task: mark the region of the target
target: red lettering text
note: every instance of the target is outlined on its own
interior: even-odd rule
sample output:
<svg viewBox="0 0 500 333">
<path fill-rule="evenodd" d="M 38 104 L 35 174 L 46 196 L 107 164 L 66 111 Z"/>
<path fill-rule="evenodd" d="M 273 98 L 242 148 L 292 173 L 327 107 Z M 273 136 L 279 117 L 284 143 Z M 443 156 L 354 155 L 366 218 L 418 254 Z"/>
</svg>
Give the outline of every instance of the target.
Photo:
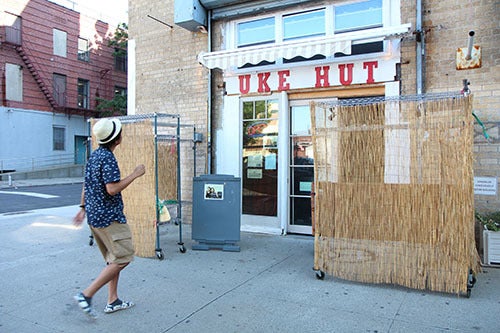
<svg viewBox="0 0 500 333">
<path fill-rule="evenodd" d="M 290 75 L 290 70 L 284 70 L 278 72 L 278 91 L 282 91 L 289 90 L 290 88 L 290 84 L 286 82 L 287 79 Z"/>
<path fill-rule="evenodd" d="M 267 85 L 267 80 L 268 80 L 270 76 L 270 72 L 266 72 L 262 73 L 259 73 L 258 76 L 258 92 L 261 93 L 266 92 L 270 92 L 271 90 L 268 84 Z"/>
<path fill-rule="evenodd" d="M 324 87 L 328 87 L 330 86 L 329 79 L 329 72 L 330 66 L 324 66 L 322 67 L 317 67 L 315 68 L 316 74 L 316 82 L 315 87 L 317 88 Z"/>
<path fill-rule="evenodd" d="M 375 82 L 373 74 L 373 70 L 374 68 L 378 68 L 378 62 L 376 61 L 372 61 L 368 62 L 364 62 L 363 65 L 363 69 L 367 69 L 368 71 L 368 75 L 366 83 L 373 83 Z"/>
<path fill-rule="evenodd" d="M 339 67 L 339 79 L 341 84 L 344 85 L 349 85 L 352 83 L 353 77 L 353 68 L 354 64 L 350 63 L 352 64 L 341 64 L 337 67 Z M 345 79 L 345 69 L 347 66 L 347 79 Z"/>
<path fill-rule="evenodd" d="M 239 78 L 239 89 L 241 94 L 248 94 L 250 90 L 250 79 L 251 75 L 240 75 Z"/>
</svg>

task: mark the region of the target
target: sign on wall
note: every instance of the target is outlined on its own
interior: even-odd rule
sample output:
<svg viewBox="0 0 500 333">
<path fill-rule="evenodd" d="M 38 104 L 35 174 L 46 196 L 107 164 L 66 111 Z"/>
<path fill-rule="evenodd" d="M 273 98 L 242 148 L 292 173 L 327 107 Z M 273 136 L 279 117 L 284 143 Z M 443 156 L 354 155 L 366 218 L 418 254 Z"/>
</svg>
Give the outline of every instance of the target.
<svg viewBox="0 0 500 333">
<path fill-rule="evenodd" d="M 474 194 L 481 195 L 485 195 L 496 196 L 497 194 L 497 179 L 494 177 L 474 177 Z"/>
<path fill-rule="evenodd" d="M 396 74 L 396 64 L 400 60 L 395 58 L 387 59 L 379 59 L 363 60 L 352 62 L 324 64 L 314 66 L 286 68 L 274 71 L 262 71 L 249 73 L 235 74 L 226 74 L 226 88 L 228 94 L 237 94 L 244 95 L 254 93 L 266 93 L 308 88 L 326 88 L 334 86 L 348 86 L 356 84 L 370 84 L 382 82 L 393 81 Z"/>
</svg>

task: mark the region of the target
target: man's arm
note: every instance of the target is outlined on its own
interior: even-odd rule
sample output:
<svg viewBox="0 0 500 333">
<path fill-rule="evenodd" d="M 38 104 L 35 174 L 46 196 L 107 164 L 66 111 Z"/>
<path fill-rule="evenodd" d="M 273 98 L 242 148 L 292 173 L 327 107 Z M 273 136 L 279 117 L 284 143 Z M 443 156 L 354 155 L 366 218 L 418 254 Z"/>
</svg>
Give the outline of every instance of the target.
<svg viewBox="0 0 500 333">
<path fill-rule="evenodd" d="M 137 166 L 131 174 L 117 182 L 110 183 L 106 184 L 106 190 L 108 194 L 113 196 L 119 193 L 125 189 L 127 187 L 136 179 L 141 176 L 145 174 L 145 166 L 141 164 Z"/>
</svg>

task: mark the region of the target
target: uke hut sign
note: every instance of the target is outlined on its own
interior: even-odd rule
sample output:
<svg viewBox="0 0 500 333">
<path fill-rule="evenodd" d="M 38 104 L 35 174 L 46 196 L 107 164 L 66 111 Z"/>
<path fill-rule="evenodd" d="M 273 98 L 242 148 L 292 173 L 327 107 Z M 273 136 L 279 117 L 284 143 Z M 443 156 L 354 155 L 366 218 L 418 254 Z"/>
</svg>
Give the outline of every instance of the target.
<svg viewBox="0 0 500 333">
<path fill-rule="evenodd" d="M 236 94 L 243 95 L 259 93 L 267 93 L 309 88 L 326 88 L 334 86 L 349 86 L 355 84 L 370 84 L 391 81 L 393 81 L 396 73 L 396 64 L 400 59 L 394 59 L 384 60 L 378 59 L 344 63 L 337 63 L 306 67 L 295 67 L 271 71 L 254 72 L 234 75 L 233 73 L 226 73 L 226 85 L 227 93 L 232 95 Z"/>
</svg>

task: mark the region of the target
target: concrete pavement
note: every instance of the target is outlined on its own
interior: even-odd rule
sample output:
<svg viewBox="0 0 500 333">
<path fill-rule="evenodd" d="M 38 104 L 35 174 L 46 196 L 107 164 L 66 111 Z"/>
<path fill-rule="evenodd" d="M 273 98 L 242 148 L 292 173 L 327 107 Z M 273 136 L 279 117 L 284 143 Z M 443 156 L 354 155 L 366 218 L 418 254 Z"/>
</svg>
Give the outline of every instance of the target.
<svg viewBox="0 0 500 333">
<path fill-rule="evenodd" d="M 120 296 L 137 304 L 133 308 L 112 314 L 102 313 L 106 300 L 106 289 L 101 290 L 94 298 L 93 304 L 100 317 L 94 321 L 88 319 L 77 307 L 72 298 L 74 294 L 86 287 L 102 268 L 102 259 L 96 246 L 89 246 L 89 232 L 86 226 L 78 229 L 72 226 L 71 219 L 79 207 L 72 206 L 12 214 L 0 214 L 0 280 L 0 332 L 10 333 L 27 332 L 47 333 L 64 332 L 146 332 L 150 333 L 171 332 L 326 332 L 500 332 L 500 268 L 486 268 L 477 277 L 477 282 L 469 299 L 454 295 L 414 290 L 394 286 L 361 284 L 327 276 L 319 281 L 312 269 L 314 258 L 314 239 L 307 236 L 283 236 L 241 232 L 241 252 L 205 251 L 193 251 L 189 225 L 183 225 L 183 237 L 187 252 L 181 253 L 177 244 L 179 237 L 179 227 L 173 224 L 166 224 L 159 227 L 160 243 L 166 259 L 138 258 L 121 274 Z"/>
</svg>

